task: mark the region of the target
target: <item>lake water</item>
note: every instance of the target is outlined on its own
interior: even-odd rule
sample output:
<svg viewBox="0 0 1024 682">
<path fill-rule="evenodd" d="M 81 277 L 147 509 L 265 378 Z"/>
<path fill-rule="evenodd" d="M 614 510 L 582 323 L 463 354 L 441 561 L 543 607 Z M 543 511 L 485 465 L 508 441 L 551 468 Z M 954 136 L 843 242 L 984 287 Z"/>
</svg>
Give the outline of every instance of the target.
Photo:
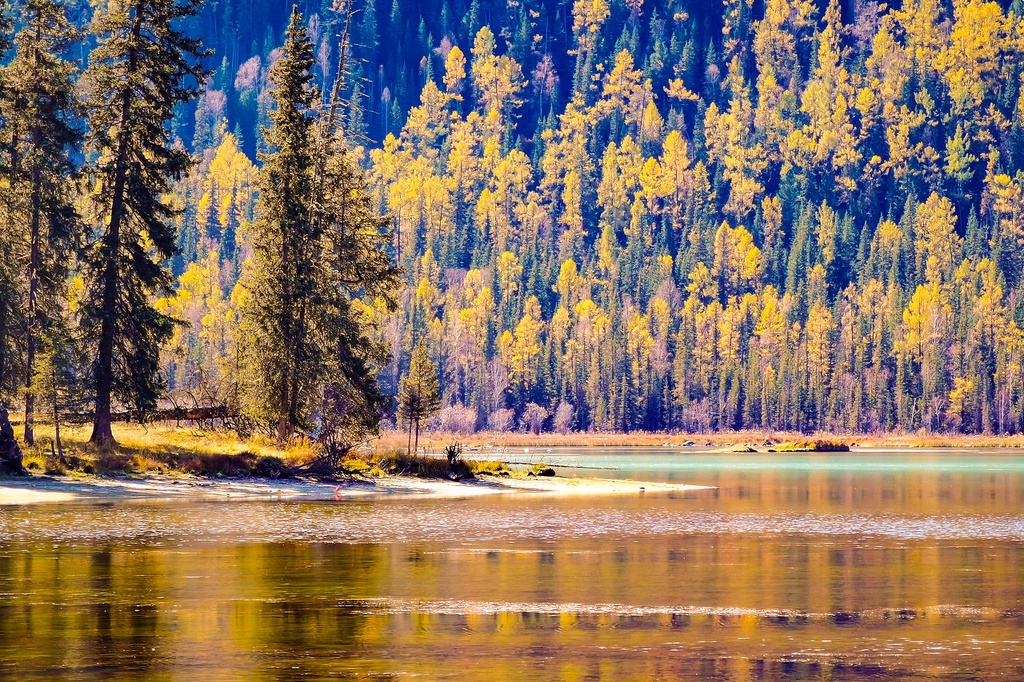
<svg viewBox="0 0 1024 682">
<path fill-rule="evenodd" d="M 517 452 L 512 458 L 574 467 L 561 473 L 707 484 L 717 488 L 687 493 L 556 499 L 520 494 L 456 500 L 392 499 L 309 502 L 131 502 L 0 507 L 0 678 L 288 680 L 292 679 L 555 680 L 1024 680 L 1024 458 L 1017 452 L 855 453 L 799 455 L 723 455 L 676 450 L 564 450 Z"/>
</svg>

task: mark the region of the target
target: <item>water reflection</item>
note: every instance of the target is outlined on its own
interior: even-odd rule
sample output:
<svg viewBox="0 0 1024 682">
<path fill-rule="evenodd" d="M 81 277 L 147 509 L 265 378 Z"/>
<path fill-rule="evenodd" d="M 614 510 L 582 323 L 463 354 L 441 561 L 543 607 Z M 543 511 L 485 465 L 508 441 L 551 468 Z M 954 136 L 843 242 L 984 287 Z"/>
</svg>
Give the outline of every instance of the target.
<svg viewBox="0 0 1024 682">
<path fill-rule="evenodd" d="M 1024 474 L 1008 466 L 994 472 L 962 467 L 921 468 L 731 469 L 722 457 L 719 470 L 691 470 L 691 481 L 718 484 L 719 490 L 685 495 L 566 500 L 507 498 L 319 503 L 161 503 L 10 508 L 0 511 L 0 679 L 56 675 L 77 679 L 294 679 L 306 676 L 446 679 L 603 680 L 694 679 L 751 680 L 1024 679 L 1024 521 L 1019 513 Z"/>
</svg>

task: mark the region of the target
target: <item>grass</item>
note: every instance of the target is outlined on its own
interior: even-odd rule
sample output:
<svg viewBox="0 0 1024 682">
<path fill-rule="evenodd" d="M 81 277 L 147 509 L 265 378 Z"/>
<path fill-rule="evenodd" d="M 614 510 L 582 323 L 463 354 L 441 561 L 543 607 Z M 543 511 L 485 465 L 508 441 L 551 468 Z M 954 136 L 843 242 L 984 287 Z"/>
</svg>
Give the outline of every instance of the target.
<svg viewBox="0 0 1024 682">
<path fill-rule="evenodd" d="M 840 441 L 823 439 L 815 439 L 813 440 L 803 440 L 784 443 L 773 447 L 771 451 L 780 452 L 846 452 L 850 450 L 849 445 Z"/>
<path fill-rule="evenodd" d="M 31 447 L 22 446 L 26 469 L 53 474 L 139 475 L 173 473 L 217 477 L 237 477 L 258 476 L 275 478 L 281 476 L 286 467 L 304 463 L 316 457 L 313 448 L 306 442 L 299 442 L 283 450 L 266 438 L 240 439 L 233 432 L 216 430 L 209 431 L 165 425 L 115 424 L 113 430 L 117 445 L 109 448 L 101 448 L 89 443 L 90 427 L 61 428 L 66 462 L 60 462 L 51 451 L 54 435 L 53 427 L 40 423 L 36 428 L 36 444 Z M 16 436 L 21 439 L 21 426 L 16 428 Z"/>
<path fill-rule="evenodd" d="M 167 424 L 145 425 L 118 423 L 112 428 L 118 445 L 102 449 L 89 443 L 90 427 L 62 427 L 65 462 L 60 462 L 51 452 L 54 435 L 53 426 L 38 424 L 36 428 L 36 444 L 30 448 L 23 445 L 21 425 L 16 425 L 15 430 L 24 454 L 23 464 L 30 470 L 55 475 L 96 475 L 105 476 L 169 474 L 232 478 L 255 477 L 275 478 L 285 475 L 287 467 L 302 465 L 315 459 L 319 455 L 308 441 L 301 440 L 283 450 L 267 437 L 243 439 L 228 430 L 204 430 Z M 341 474 L 365 476 L 404 475 L 426 478 L 469 478 L 478 473 L 507 475 L 510 469 L 500 462 L 479 462 L 461 459 L 451 469 L 446 458 L 427 455 L 408 455 L 403 447 L 378 447 L 373 450 L 353 452 L 341 462 Z"/>
<path fill-rule="evenodd" d="M 479 461 L 460 458 L 453 466 L 449 466 L 447 459 L 442 456 L 423 454 L 408 454 L 405 448 L 379 448 L 371 452 L 352 454 L 342 462 L 342 468 L 345 472 L 375 475 L 404 475 L 425 478 L 434 478 L 447 479 L 452 477 L 469 478 L 482 474 L 497 475 L 510 475 L 511 471 L 507 465 L 498 461 Z"/>
<path fill-rule="evenodd" d="M 23 448 L 25 465 L 31 471 L 73 475 L 127 475 L 178 474 L 217 477 L 279 477 L 290 467 L 308 463 L 318 456 L 311 443 L 302 439 L 282 451 L 269 437 L 243 439 L 228 430 L 203 430 L 171 424 L 114 424 L 116 447 L 101 449 L 89 443 L 90 426 L 62 428 L 66 460 L 60 463 L 51 453 L 53 427 L 45 424 L 36 425 L 36 446 Z M 489 448 L 575 446 L 604 447 L 678 446 L 687 441 L 740 452 L 770 448 L 778 452 L 835 451 L 853 446 L 885 448 L 1024 448 L 1024 435 L 998 436 L 942 434 L 920 432 L 862 436 L 827 434 L 806 435 L 765 431 L 744 431 L 707 434 L 615 433 L 530 434 L 520 433 L 480 433 L 469 436 L 429 432 L 420 438 L 427 452 L 440 451 L 442 445 L 459 441 L 471 452 Z M 354 452 L 341 463 L 342 474 L 369 476 L 405 475 L 429 478 L 470 477 L 481 474 L 507 476 L 513 473 L 507 465 L 493 459 L 461 459 L 452 470 L 443 455 L 406 455 L 405 433 L 386 432 L 371 451 Z M 15 424 L 16 436 L 21 439 L 21 425 Z"/>
</svg>

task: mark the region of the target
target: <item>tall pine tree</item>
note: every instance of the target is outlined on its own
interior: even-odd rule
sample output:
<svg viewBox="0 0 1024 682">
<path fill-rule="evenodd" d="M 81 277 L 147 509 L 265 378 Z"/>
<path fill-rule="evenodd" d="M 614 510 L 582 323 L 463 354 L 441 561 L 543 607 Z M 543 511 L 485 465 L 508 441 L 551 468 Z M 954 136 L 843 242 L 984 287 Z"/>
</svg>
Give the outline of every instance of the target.
<svg viewBox="0 0 1024 682">
<path fill-rule="evenodd" d="M 17 160 L 10 175 L 11 192 L 20 197 L 17 214 L 27 255 L 23 276 L 27 293 L 25 308 L 25 402 L 24 441 L 30 445 L 34 442 L 33 426 L 35 361 L 43 335 L 62 319 L 59 313 L 71 254 L 81 235 L 81 223 L 74 206 L 74 184 L 77 171 L 72 158 L 83 139 L 77 123 L 82 110 L 75 92 L 76 68 L 60 57 L 77 37 L 77 32 L 66 18 L 64 6 L 53 0 L 26 0 L 21 9 L 23 26 L 16 39 L 16 54 L 4 73 L 12 108 L 10 113 L 11 153 Z"/>
<path fill-rule="evenodd" d="M 164 263 L 175 251 L 175 229 L 170 219 L 177 213 L 167 198 L 172 179 L 182 176 L 192 161 L 180 144 L 172 144 L 168 125 L 176 106 L 192 99 L 206 74 L 197 61 L 204 55 L 199 41 L 187 37 L 176 28 L 180 21 L 198 13 L 200 0 L 185 0 L 181 4 L 162 0 L 113 0 L 95 19 L 92 27 L 100 42 L 92 52 L 86 76 L 88 92 L 88 148 L 98 158 L 92 170 L 95 177 L 93 200 L 99 223 L 94 240 L 86 255 L 90 289 L 84 312 L 90 337 L 98 340 L 94 377 L 96 408 L 91 441 L 100 444 L 114 443 L 111 427 L 112 402 L 115 398 L 128 407 L 142 410 L 154 407 L 161 388 L 158 366 L 160 344 L 171 336 L 174 320 L 156 311 L 151 303 L 152 293 L 171 288 L 171 276 Z"/>
<path fill-rule="evenodd" d="M 16 232 L 15 211 L 17 197 L 10 189 L 12 127 L 9 117 L 13 109 L 6 85 L 6 73 L 0 68 L 0 175 L 0 210 L 0 242 L 8 246 L 0 250 L 0 404 L 9 401 L 13 395 L 17 380 L 18 355 L 16 342 L 17 334 L 17 322 L 20 316 L 20 310 L 17 283 L 17 256 L 14 248 Z M 8 0 L 0 0 L 0 60 L 5 59 L 11 46 L 12 22 Z"/>
<path fill-rule="evenodd" d="M 302 16 L 295 7 L 287 30 L 283 54 L 271 68 L 270 79 L 275 105 L 270 113 L 271 127 L 264 129 L 264 138 L 271 151 L 260 155 L 263 165 L 260 178 L 260 196 L 253 231 L 254 260 L 244 282 L 250 293 L 243 314 L 243 343 L 247 345 L 246 411 L 257 420 L 276 420 L 279 440 L 284 442 L 302 422 L 303 407 L 310 399 L 322 358 L 310 328 L 309 306 L 314 303 L 316 270 L 321 258 L 321 235 L 310 215 L 308 200 L 313 186 L 314 114 L 312 107 L 319 97 L 312 83 L 313 47 L 302 23 Z"/>
<path fill-rule="evenodd" d="M 362 294 L 381 298 L 393 309 L 392 291 L 397 283 L 397 272 L 384 252 L 386 220 L 375 215 L 360 172 L 346 154 L 344 141 L 338 129 L 341 86 L 335 88 L 327 111 L 318 117 L 312 107 L 319 97 L 312 83 L 313 50 L 296 7 L 289 25 L 283 55 L 272 68 L 270 78 L 276 104 L 265 137 L 272 151 L 262 157 L 261 190 L 253 236 L 254 257 L 243 281 L 249 293 L 243 313 L 242 338 L 246 346 L 245 410 L 258 421 L 275 423 L 279 440 L 286 441 L 296 429 L 317 425 L 331 458 L 378 424 L 387 404 L 376 383 L 375 368 L 385 361 L 386 350 L 371 342 L 351 302 Z M 339 78 L 345 71 L 343 61 L 338 68 Z"/>
</svg>

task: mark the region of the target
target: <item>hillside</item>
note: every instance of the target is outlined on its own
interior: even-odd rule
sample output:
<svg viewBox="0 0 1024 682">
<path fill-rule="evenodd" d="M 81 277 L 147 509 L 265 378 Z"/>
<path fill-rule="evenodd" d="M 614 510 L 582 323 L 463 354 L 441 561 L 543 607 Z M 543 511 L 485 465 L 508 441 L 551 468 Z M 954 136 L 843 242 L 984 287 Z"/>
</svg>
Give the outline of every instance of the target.
<svg viewBox="0 0 1024 682">
<path fill-rule="evenodd" d="M 325 102 L 338 75 L 340 37 L 349 35 L 343 66 L 344 131 L 349 157 L 362 167 L 375 211 L 390 218 L 389 254 L 403 270 L 397 313 L 367 295 L 353 306 L 393 356 L 377 375 L 386 393 L 395 394 L 416 345 L 423 342 L 440 373 L 444 407 L 435 420 L 453 430 L 525 428 L 567 430 L 771 429 L 846 432 L 913 430 L 1010 433 L 1024 430 L 1024 91 L 1024 7 L 1021 3 L 909 1 L 901 4 L 727 0 L 723 5 L 673 0 L 355 2 L 350 15 L 316 3 L 299 4 L 315 53 L 314 82 Z M 213 73 L 196 102 L 178 109 L 171 130 L 200 163 L 174 186 L 178 253 L 171 262 L 178 289 L 159 300 L 158 310 L 185 320 L 160 356 L 171 394 L 229 401 L 236 387 L 235 337 L 258 197 L 257 178 L 273 101 L 268 69 L 278 58 L 291 4 L 258 0 L 211 1 L 186 25 L 211 48 Z"/>
</svg>

